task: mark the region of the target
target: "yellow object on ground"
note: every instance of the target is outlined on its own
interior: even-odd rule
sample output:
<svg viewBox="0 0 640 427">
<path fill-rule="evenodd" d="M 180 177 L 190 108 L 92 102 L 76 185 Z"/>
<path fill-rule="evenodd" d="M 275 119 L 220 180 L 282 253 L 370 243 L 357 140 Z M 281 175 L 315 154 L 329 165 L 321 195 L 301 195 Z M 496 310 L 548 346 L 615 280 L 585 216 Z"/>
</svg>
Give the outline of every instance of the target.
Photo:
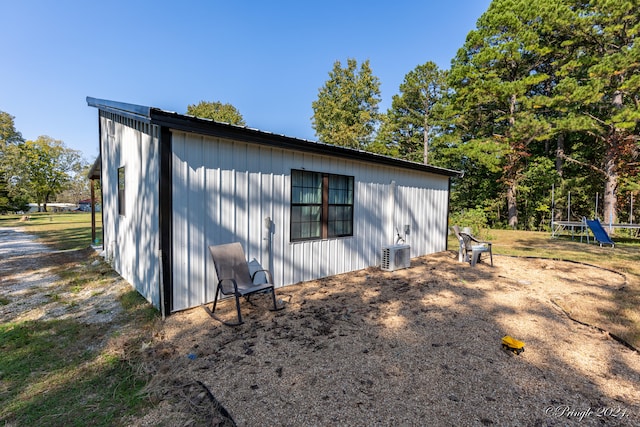
<svg viewBox="0 0 640 427">
<path fill-rule="evenodd" d="M 502 347 L 506 350 L 512 351 L 516 354 L 519 354 L 525 350 L 524 347 L 525 343 L 510 336 L 508 334 L 502 338 Z"/>
</svg>

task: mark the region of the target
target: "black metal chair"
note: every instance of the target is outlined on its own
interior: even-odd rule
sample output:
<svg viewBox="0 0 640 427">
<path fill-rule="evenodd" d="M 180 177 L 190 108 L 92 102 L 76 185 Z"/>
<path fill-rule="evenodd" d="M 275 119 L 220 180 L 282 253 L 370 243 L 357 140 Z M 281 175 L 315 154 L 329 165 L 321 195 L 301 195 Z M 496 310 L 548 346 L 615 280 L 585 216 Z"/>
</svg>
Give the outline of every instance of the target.
<svg viewBox="0 0 640 427">
<path fill-rule="evenodd" d="M 238 322 L 234 323 L 222 322 L 231 326 L 236 326 L 243 323 L 240 306 L 239 298 L 243 296 L 248 300 L 250 295 L 261 292 L 271 292 L 273 303 L 273 310 L 279 310 L 283 308 L 277 306 L 272 275 L 268 270 L 261 269 L 256 271 L 251 276 L 243 248 L 239 242 L 214 246 L 208 246 L 213 259 L 218 280 L 216 287 L 215 296 L 210 314 L 215 318 L 215 310 L 220 293 L 227 295 L 234 295 L 236 306 Z M 264 274 L 268 283 L 254 284 L 255 275 L 261 272 Z"/>
</svg>

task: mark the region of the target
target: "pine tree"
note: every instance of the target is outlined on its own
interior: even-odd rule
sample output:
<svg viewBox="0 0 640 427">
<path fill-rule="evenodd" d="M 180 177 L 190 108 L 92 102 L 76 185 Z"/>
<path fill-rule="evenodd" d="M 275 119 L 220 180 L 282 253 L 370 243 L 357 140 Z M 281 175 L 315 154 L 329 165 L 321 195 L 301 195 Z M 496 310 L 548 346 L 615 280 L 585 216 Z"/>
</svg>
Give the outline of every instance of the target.
<svg viewBox="0 0 640 427">
<path fill-rule="evenodd" d="M 557 74 L 558 78 L 548 104 L 553 110 L 562 112 L 554 122 L 554 128 L 559 132 L 572 132 L 583 136 L 579 143 L 569 154 L 562 153 L 561 157 L 566 161 L 581 165 L 584 169 L 595 171 L 600 175 L 604 185 L 604 221 L 617 222 L 620 180 L 637 180 L 640 124 L 640 45 L 636 39 L 640 29 L 640 10 L 635 1 L 613 0 L 592 0 L 588 2 L 563 2 L 567 7 L 575 11 L 572 19 L 563 21 L 556 29 L 567 36 L 563 43 L 565 53 Z M 594 158 L 585 157 L 585 150 L 594 151 L 598 155 Z M 631 183 L 624 183 L 628 188 Z"/>
<path fill-rule="evenodd" d="M 340 61 L 335 62 L 332 70 L 329 74 L 329 78 L 319 90 L 317 100 L 312 103 L 313 112 L 312 125 L 318 137 L 322 142 L 347 147 L 359 149 L 365 149 L 372 143 L 376 128 L 379 122 L 378 106 L 380 99 L 379 79 L 373 75 L 368 59 L 364 61 L 358 71 L 356 59 L 348 59 L 346 68 L 342 68 Z"/>
<path fill-rule="evenodd" d="M 387 114 L 379 135 L 379 140 L 384 139 L 386 143 L 396 146 L 400 157 L 409 160 L 428 163 L 429 147 L 429 142 L 436 130 L 437 124 L 433 114 L 436 103 L 441 99 L 446 88 L 445 72 L 439 69 L 435 63 L 429 62 L 418 66 L 407 74 L 399 88 L 400 94 L 393 96 L 392 105 Z"/>
<path fill-rule="evenodd" d="M 544 65 L 549 53 L 540 43 L 537 29 L 540 24 L 539 12 L 542 4 L 549 3 L 544 0 L 494 0 L 487 11 L 478 21 L 476 30 L 470 32 L 463 47 L 458 53 L 452 65 L 450 83 L 455 92 L 451 106 L 465 156 L 490 172 L 501 172 L 502 191 L 507 203 L 508 224 L 512 227 L 518 226 L 518 207 L 517 188 L 523 179 L 527 160 L 531 154 L 531 144 L 546 136 L 548 132 L 548 124 L 535 110 L 535 98 L 543 84 L 550 77 L 545 72 Z"/>
</svg>

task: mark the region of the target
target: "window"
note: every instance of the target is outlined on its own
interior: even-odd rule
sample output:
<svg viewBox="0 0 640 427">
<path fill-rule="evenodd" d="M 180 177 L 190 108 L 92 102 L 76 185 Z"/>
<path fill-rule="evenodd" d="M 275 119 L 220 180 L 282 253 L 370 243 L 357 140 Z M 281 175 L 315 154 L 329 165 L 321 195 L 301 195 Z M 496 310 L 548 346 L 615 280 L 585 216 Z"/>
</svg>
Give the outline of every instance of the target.
<svg viewBox="0 0 640 427">
<path fill-rule="evenodd" d="M 125 168 L 121 166 L 118 170 L 118 209 L 119 215 L 125 215 Z"/>
<path fill-rule="evenodd" d="M 292 170 L 291 181 L 291 241 L 309 240 L 334 237 L 353 236 L 353 198 L 354 194 L 353 185 L 354 180 L 353 176 L 347 176 L 297 170 Z"/>
</svg>

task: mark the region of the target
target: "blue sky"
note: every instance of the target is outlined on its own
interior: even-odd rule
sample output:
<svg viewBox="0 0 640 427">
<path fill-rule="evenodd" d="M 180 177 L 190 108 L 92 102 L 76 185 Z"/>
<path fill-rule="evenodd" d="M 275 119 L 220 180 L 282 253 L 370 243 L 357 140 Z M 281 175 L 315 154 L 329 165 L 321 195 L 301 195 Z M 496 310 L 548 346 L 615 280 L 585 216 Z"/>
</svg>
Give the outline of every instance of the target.
<svg viewBox="0 0 640 427">
<path fill-rule="evenodd" d="M 0 39 L 3 45 L 0 72 L 0 109 L 15 117 L 16 128 L 29 140 L 44 135 L 63 140 L 68 147 L 82 151 L 85 159 L 92 162 L 98 153 L 97 111 L 86 104 L 86 96 L 144 105 L 184 113 L 187 106 L 203 100 L 230 103 L 240 110 L 248 126 L 266 131 L 312 140 L 317 140 L 311 125 L 312 104 L 337 59 L 345 66 L 347 58 L 355 58 L 359 63 L 369 58 L 373 73 L 380 79 L 382 95 L 381 111 L 386 111 L 404 76 L 418 65 L 432 60 L 445 70 L 479 17 L 488 7 L 491 0 L 301 1 L 248 1 L 188 0 L 180 1 L 0 0 Z"/>
</svg>

